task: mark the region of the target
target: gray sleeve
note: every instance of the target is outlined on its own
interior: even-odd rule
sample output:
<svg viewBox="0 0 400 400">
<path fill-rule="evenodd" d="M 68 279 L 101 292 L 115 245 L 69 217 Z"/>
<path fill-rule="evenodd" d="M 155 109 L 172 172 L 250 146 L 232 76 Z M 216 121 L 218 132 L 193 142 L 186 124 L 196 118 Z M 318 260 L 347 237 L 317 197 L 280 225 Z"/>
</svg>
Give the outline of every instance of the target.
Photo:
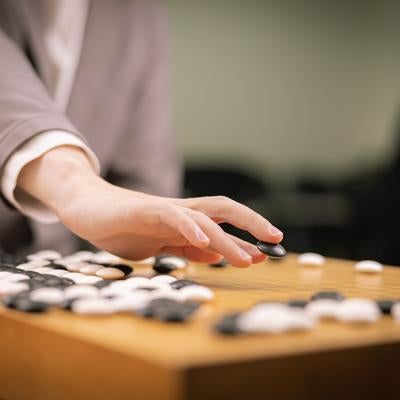
<svg viewBox="0 0 400 400">
<path fill-rule="evenodd" d="M 41 132 L 49 130 L 64 130 L 72 133 L 82 138 L 64 114 L 56 107 L 43 83 L 33 68 L 28 58 L 23 52 L 16 36 L 10 34 L 5 19 L 12 16 L 6 14 L 5 4 L 0 4 L 0 133 L 0 165 L 3 166 L 8 157 L 20 146 L 26 141 Z"/>
<path fill-rule="evenodd" d="M 142 35 L 146 41 L 145 64 L 139 86 L 135 91 L 137 94 L 128 128 L 121 141 L 114 160 L 112 170 L 116 183 L 129 188 L 157 195 L 174 197 L 181 195 L 181 181 L 182 169 L 180 156 L 176 148 L 174 136 L 171 131 L 169 117 L 169 102 L 167 90 L 167 76 L 166 25 L 166 20 L 163 8 L 159 1 L 152 1 L 144 0 L 140 9 L 141 26 L 143 30 Z"/>
</svg>

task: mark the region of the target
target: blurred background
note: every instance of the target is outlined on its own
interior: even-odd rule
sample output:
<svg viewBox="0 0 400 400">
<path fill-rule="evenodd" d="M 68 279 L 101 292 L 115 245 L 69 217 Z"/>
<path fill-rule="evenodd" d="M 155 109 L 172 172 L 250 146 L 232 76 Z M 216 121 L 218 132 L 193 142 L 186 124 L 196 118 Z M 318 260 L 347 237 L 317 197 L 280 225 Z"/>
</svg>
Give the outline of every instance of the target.
<svg viewBox="0 0 400 400">
<path fill-rule="evenodd" d="M 173 123 L 185 162 L 185 194 L 191 196 L 223 194 L 249 205 L 264 215 L 286 233 L 284 243 L 291 252 L 316 251 L 331 256 L 355 259 L 372 258 L 388 263 L 400 265 L 398 238 L 400 194 L 400 2 L 391 0 L 345 1 L 211 0 L 194 1 L 168 0 L 166 4 L 170 23 L 171 94 Z M 244 232 L 234 232 L 248 239 Z"/>
</svg>

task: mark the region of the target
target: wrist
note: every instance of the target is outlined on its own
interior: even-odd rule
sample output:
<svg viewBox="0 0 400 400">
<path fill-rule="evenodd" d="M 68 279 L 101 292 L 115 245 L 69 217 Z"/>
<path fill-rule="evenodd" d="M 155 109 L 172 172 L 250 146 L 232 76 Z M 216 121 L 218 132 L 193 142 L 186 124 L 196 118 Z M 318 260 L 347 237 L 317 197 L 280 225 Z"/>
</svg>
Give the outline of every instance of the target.
<svg viewBox="0 0 400 400">
<path fill-rule="evenodd" d="M 40 201 L 59 215 L 63 207 L 77 195 L 81 189 L 91 183 L 102 181 L 96 174 L 86 156 L 78 147 L 68 146 L 60 146 L 49 151 L 39 158 L 26 165 L 19 175 L 17 185 L 23 190 Z"/>
</svg>

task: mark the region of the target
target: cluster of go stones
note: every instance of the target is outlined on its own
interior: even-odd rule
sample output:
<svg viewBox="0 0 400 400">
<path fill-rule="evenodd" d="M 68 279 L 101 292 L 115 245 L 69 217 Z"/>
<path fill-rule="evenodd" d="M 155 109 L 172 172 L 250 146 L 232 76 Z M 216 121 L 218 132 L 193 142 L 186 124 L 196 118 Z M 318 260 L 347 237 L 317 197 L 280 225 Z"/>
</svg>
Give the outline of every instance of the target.
<svg viewBox="0 0 400 400">
<path fill-rule="evenodd" d="M 0 256 L 0 297 L 5 306 L 21 311 L 30 312 L 42 312 L 52 308 L 59 308 L 86 315 L 104 315 L 122 312 L 131 312 L 146 317 L 169 322 L 180 322 L 188 320 L 198 309 L 201 303 L 213 300 L 214 294 L 212 290 L 193 281 L 185 279 L 179 279 L 167 274 L 176 269 L 185 268 L 187 261 L 171 255 L 163 255 L 150 260 L 157 274 L 151 277 L 135 275 L 133 266 L 122 263 L 120 258 L 104 251 L 98 252 L 80 251 L 65 257 L 52 250 L 44 250 L 23 258 L 8 256 Z"/>
<path fill-rule="evenodd" d="M 384 299 L 375 301 L 363 298 L 345 298 L 341 293 L 334 291 L 324 291 L 313 294 L 309 300 L 291 300 L 287 302 L 265 301 L 256 304 L 246 311 L 226 314 L 216 323 L 215 328 L 217 332 L 227 335 L 258 333 L 279 334 L 294 331 L 310 331 L 322 320 L 328 320 L 353 324 L 368 324 L 376 322 L 385 314 L 391 315 L 396 322 L 400 323 L 400 303 L 390 299 Z"/>
</svg>

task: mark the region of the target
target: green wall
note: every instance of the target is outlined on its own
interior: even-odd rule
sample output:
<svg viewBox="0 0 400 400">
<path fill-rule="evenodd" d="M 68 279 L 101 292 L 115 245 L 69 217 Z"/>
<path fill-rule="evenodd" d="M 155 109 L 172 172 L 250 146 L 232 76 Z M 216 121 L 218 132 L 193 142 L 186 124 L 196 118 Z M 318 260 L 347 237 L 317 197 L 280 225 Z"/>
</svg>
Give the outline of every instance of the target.
<svg viewBox="0 0 400 400">
<path fill-rule="evenodd" d="M 187 161 L 205 163 L 211 161 L 224 164 L 232 162 L 260 171 L 266 175 L 289 180 L 306 170 L 316 176 L 336 178 L 357 173 L 361 169 L 376 167 L 387 161 L 392 152 L 395 127 L 400 116 L 400 1 L 340 1 L 200 0 L 168 0 L 167 4 L 170 20 L 171 88 L 173 120 L 179 143 Z"/>
</svg>

